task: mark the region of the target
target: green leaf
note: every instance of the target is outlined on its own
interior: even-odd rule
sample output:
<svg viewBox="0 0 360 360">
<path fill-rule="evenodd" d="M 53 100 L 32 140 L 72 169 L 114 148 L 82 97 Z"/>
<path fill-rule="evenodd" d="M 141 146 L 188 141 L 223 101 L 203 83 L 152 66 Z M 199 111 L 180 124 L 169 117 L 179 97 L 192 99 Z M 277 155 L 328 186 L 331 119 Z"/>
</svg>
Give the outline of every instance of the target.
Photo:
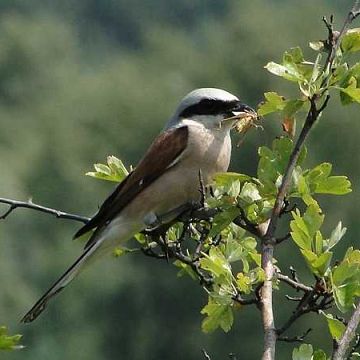
<svg viewBox="0 0 360 360">
<path fill-rule="evenodd" d="M 190 266 L 178 260 L 172 263 L 177 267 L 181 269 L 179 271 L 177 274 L 178 277 L 182 277 L 182 276 L 186 275 L 190 276 L 192 280 L 198 280 L 198 278 L 196 274 Z"/>
<path fill-rule="evenodd" d="M 235 218 L 240 215 L 240 211 L 238 208 L 234 207 L 230 207 L 230 208 L 226 210 L 215 215 L 213 222 L 212 228 L 211 228 L 209 233 L 209 237 L 213 237 L 220 233 L 223 230 L 229 225 L 230 225 Z"/>
<path fill-rule="evenodd" d="M 308 344 L 303 344 L 298 348 L 294 348 L 292 356 L 292 360 L 312 360 L 313 350 L 312 345 Z"/>
<path fill-rule="evenodd" d="M 265 67 L 269 72 L 273 74 L 284 78 L 288 80 L 296 82 L 305 80 L 303 76 L 293 64 L 289 63 L 285 65 L 281 65 L 274 62 L 269 62 Z"/>
<path fill-rule="evenodd" d="M 241 272 L 237 274 L 236 279 L 236 283 L 238 287 L 239 290 L 243 293 L 248 294 L 250 293 L 252 289 L 251 284 L 252 283 L 250 278 L 246 275 L 243 273 Z"/>
<path fill-rule="evenodd" d="M 232 276 L 231 267 L 228 261 L 224 255 L 218 247 L 211 247 L 208 255 L 203 252 L 204 257 L 200 259 L 200 264 L 201 268 L 210 272 L 214 276 L 216 280 L 223 281 L 225 280 L 227 283 L 231 283 Z"/>
<path fill-rule="evenodd" d="M 251 177 L 247 175 L 233 172 L 229 172 L 225 173 L 218 173 L 214 176 L 214 180 L 217 186 L 230 186 L 228 185 L 235 181 L 240 181 L 238 182 L 242 183 L 246 181 L 251 180 Z"/>
<path fill-rule="evenodd" d="M 244 257 L 246 257 L 246 252 L 244 252 L 244 249 L 239 242 L 233 239 L 232 234 L 233 233 L 230 233 L 227 239 L 224 254 L 226 258 L 230 263 L 238 261 Z"/>
<path fill-rule="evenodd" d="M 115 249 L 114 247 L 113 254 L 115 257 L 119 257 L 124 255 L 129 251 L 127 251 L 128 249 L 121 247 L 116 247 Z"/>
<path fill-rule="evenodd" d="M 285 107 L 286 106 L 286 102 L 285 98 L 279 95 L 275 92 L 268 92 L 264 94 L 266 101 L 264 102 L 259 106 L 258 113 L 260 116 L 264 116 L 274 112 L 282 111 Z"/>
<path fill-rule="evenodd" d="M 356 298 L 360 296 L 360 250 L 354 250 L 349 248 L 340 264 L 333 268 L 331 276 L 331 282 L 333 290 L 335 302 L 340 311 L 345 312 L 351 309 L 354 303 Z"/>
<path fill-rule="evenodd" d="M 330 236 L 330 238 L 327 242 L 327 250 L 329 250 L 337 244 L 345 234 L 347 229 L 346 227 L 342 227 L 342 223 L 340 220 L 336 227 L 332 232 Z"/>
<path fill-rule="evenodd" d="M 298 99 L 294 99 L 290 100 L 287 100 L 286 103 L 285 107 L 283 109 L 283 113 L 285 117 L 289 118 L 293 118 L 296 113 L 304 106 L 305 102 L 305 101 Z"/>
<path fill-rule="evenodd" d="M 222 328 L 227 333 L 231 328 L 233 324 L 233 314 L 232 309 L 230 305 L 224 305 L 216 303 L 210 296 L 209 298 L 208 304 L 201 310 L 201 314 L 208 316 L 202 321 L 202 331 L 206 333 L 212 332 L 218 328 Z"/>
<path fill-rule="evenodd" d="M 311 170 L 304 174 L 305 179 L 310 189 L 311 194 L 326 194 L 341 195 L 346 194 L 352 191 L 350 182 L 346 176 L 330 176 L 330 174 L 333 166 L 329 163 L 322 163 Z"/>
<path fill-rule="evenodd" d="M 112 173 L 117 174 L 119 181 L 122 181 L 129 173 L 121 160 L 114 156 L 108 156 L 107 159 L 107 163 Z"/>
<path fill-rule="evenodd" d="M 357 87 L 357 80 L 355 77 L 351 77 L 348 85 L 346 88 L 341 88 L 341 93 L 345 94 L 351 99 L 345 98 L 346 99 L 341 98 L 343 106 L 349 103 L 354 101 L 356 102 L 360 102 L 360 88 Z"/>
<path fill-rule="evenodd" d="M 356 52 L 360 50 L 360 28 L 355 28 L 347 31 L 345 35 L 343 37 L 341 43 L 341 49 L 345 52 L 350 52 L 348 53 Z"/>
<path fill-rule="evenodd" d="M 332 257 L 332 252 L 325 252 L 320 255 L 318 255 L 311 251 L 310 250 L 300 249 L 300 250 L 304 257 L 311 271 L 316 275 L 321 277 L 325 275 L 325 274 L 329 268 Z"/>
<path fill-rule="evenodd" d="M 311 204 L 306 210 L 303 216 L 300 216 L 299 210 L 293 211 L 292 213 L 293 219 L 290 223 L 291 235 L 296 244 L 302 249 L 310 251 L 313 249 L 312 244 L 313 239 L 317 232 L 320 228 L 323 222 L 324 218 L 319 207 L 315 204 Z"/>
<path fill-rule="evenodd" d="M 351 184 L 347 177 L 345 176 L 331 176 L 326 179 L 318 184 L 315 190 L 316 193 L 330 194 L 337 195 L 343 195 L 348 193 L 352 191 L 351 188 Z"/>
<path fill-rule="evenodd" d="M 16 335 L 8 335 L 6 326 L 0 326 L 0 350 L 18 350 L 24 348 L 24 346 L 19 344 L 20 341 L 22 337 L 23 336 L 18 334 Z"/>
<path fill-rule="evenodd" d="M 327 358 L 326 354 L 323 350 L 319 349 L 317 350 L 315 350 L 313 355 L 313 359 L 311 360 L 327 360 Z"/>
<path fill-rule="evenodd" d="M 287 51 L 286 50 L 283 56 L 283 64 L 299 64 L 303 62 L 304 62 L 304 57 L 302 51 L 300 47 L 294 47 Z"/>
<path fill-rule="evenodd" d="M 100 179 L 105 180 L 117 182 L 121 182 L 128 174 L 128 172 L 125 167 L 121 160 L 113 156 L 107 156 L 107 165 L 99 163 L 95 164 L 94 165 L 95 172 L 87 172 L 86 175 L 89 176 Z"/>
<path fill-rule="evenodd" d="M 327 314 L 322 311 L 320 313 L 326 318 L 329 330 L 332 337 L 334 339 L 338 341 L 342 336 L 344 332 L 346 327 L 345 326 L 342 322 L 333 317 L 333 315 L 331 314 Z"/>
<path fill-rule="evenodd" d="M 344 87 L 345 85 L 343 82 L 347 79 L 352 72 L 356 73 L 358 71 L 358 67 L 354 67 L 349 70 L 348 65 L 345 63 L 336 67 L 331 76 L 330 81 L 330 85 L 334 85 L 333 86 L 338 84 L 339 86 Z"/>
<path fill-rule="evenodd" d="M 268 194 L 276 194 L 280 176 L 284 174 L 291 153 L 293 148 L 293 144 L 292 140 L 287 137 L 282 137 L 274 140 L 272 146 L 272 150 L 265 146 L 260 147 L 258 151 L 260 157 L 258 165 L 257 173 L 258 177 L 261 182 L 265 187 L 264 192 Z"/>
<path fill-rule="evenodd" d="M 248 182 L 246 182 L 241 189 L 241 191 L 238 197 L 246 203 L 253 203 L 256 201 L 261 199 L 258 188 L 253 184 Z"/>
</svg>

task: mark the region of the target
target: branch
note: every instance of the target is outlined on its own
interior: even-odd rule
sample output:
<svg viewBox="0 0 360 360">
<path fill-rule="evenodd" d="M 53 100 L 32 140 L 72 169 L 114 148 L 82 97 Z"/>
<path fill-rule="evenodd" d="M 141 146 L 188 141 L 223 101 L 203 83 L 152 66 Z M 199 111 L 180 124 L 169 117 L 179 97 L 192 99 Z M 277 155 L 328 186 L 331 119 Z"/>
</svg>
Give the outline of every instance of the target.
<svg viewBox="0 0 360 360">
<path fill-rule="evenodd" d="M 313 288 L 311 287 L 294 280 L 289 277 L 278 272 L 275 275 L 277 279 L 285 283 L 286 283 L 292 287 L 297 290 L 300 290 L 305 292 L 309 292 L 313 291 Z"/>
<path fill-rule="evenodd" d="M 318 312 L 321 310 L 325 310 L 331 306 L 333 299 L 331 295 L 327 293 L 322 294 L 318 294 L 314 289 L 310 292 L 306 292 L 300 300 L 295 310 L 289 318 L 282 327 L 276 330 L 277 335 L 279 336 L 289 329 L 295 321 L 304 315 L 311 312 Z"/>
<path fill-rule="evenodd" d="M 317 102 L 322 98 L 327 88 L 320 94 L 315 94 L 309 98 L 310 106 L 304 125 L 293 149 L 276 198 L 275 203 L 267 230 L 263 240 L 262 249 L 262 267 L 265 273 L 265 281 L 262 290 L 261 302 L 262 308 L 262 317 L 264 333 L 264 352 L 261 360 L 275 360 L 275 349 L 277 336 L 274 321 L 272 298 L 272 279 L 274 275 L 273 255 L 276 243 L 275 234 L 279 217 L 281 213 L 286 195 L 291 183 L 292 175 L 304 144 L 313 126 L 328 103 L 329 99 L 329 95 L 326 96 L 322 105 L 317 108 Z M 331 38 L 329 53 L 324 65 L 324 69 L 331 69 L 335 58 L 336 52 L 340 45 L 342 36 L 343 36 L 351 23 L 360 13 L 359 4 L 359 0 L 357 0 L 348 15 L 339 34 L 334 34 L 332 26 L 328 27 L 329 33 L 329 40 Z M 330 74 L 325 81 L 328 81 Z"/>
<path fill-rule="evenodd" d="M 279 336 L 278 339 L 280 341 L 292 343 L 290 342 L 303 342 L 308 334 L 313 330 L 310 327 L 306 332 L 301 335 L 296 336 L 292 337 L 284 336 Z"/>
<path fill-rule="evenodd" d="M 26 202 L 20 201 L 4 198 L 0 198 L 0 202 L 5 204 L 10 205 L 8 210 L 4 214 L 0 216 L 0 220 L 2 219 L 6 219 L 15 209 L 20 208 L 26 208 L 53 215 L 58 218 L 71 220 L 78 221 L 83 223 L 87 223 L 90 218 L 74 214 L 67 213 L 62 211 L 38 205 L 29 200 Z"/>
<path fill-rule="evenodd" d="M 360 302 L 359 302 L 348 323 L 346 327 L 345 331 L 343 335 L 339 341 L 336 347 L 336 349 L 333 355 L 332 360 L 341 360 L 345 359 L 345 356 L 348 349 L 352 340 L 354 339 L 356 332 L 356 330 L 360 322 Z"/>
</svg>

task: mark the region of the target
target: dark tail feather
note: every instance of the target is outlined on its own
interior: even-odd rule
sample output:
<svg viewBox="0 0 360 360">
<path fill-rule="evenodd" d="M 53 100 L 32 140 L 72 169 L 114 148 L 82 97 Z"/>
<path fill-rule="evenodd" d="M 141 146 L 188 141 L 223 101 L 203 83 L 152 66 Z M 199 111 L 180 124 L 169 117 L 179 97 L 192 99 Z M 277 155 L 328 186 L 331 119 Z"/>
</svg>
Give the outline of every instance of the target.
<svg viewBox="0 0 360 360">
<path fill-rule="evenodd" d="M 49 300 L 56 295 L 62 291 L 77 275 L 85 263 L 92 254 L 97 248 L 100 242 L 95 242 L 90 247 L 86 249 L 83 253 L 71 266 L 51 287 L 35 304 L 31 309 L 20 321 L 24 323 L 29 323 L 36 319 L 42 312 L 45 308 Z"/>
</svg>

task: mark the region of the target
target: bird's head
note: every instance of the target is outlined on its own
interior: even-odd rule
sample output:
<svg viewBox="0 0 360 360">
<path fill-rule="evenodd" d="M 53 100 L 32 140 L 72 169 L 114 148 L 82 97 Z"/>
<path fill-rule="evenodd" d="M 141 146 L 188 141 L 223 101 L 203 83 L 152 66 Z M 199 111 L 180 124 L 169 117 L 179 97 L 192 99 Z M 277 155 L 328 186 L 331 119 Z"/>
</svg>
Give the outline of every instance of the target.
<svg viewBox="0 0 360 360">
<path fill-rule="evenodd" d="M 241 118 L 250 116 L 256 117 L 256 112 L 250 107 L 242 102 L 234 95 L 224 90 L 213 88 L 201 88 L 192 91 L 183 98 L 177 108 L 174 115 L 168 123 L 167 128 L 180 125 L 178 124 L 187 123 L 199 124 L 209 128 L 221 128 L 228 129 L 233 127 Z"/>
</svg>

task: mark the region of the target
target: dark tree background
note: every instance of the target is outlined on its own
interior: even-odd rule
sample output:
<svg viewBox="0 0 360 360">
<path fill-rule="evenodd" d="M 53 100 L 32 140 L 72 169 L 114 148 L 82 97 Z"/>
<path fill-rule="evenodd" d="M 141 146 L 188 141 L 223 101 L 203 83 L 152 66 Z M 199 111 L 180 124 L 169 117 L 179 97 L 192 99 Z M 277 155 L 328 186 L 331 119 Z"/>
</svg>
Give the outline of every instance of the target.
<svg viewBox="0 0 360 360">
<path fill-rule="evenodd" d="M 254 106 L 261 100 L 264 91 L 275 90 L 285 94 L 284 84 L 261 69 L 267 61 L 279 58 L 284 50 L 295 44 L 305 47 L 307 39 L 320 39 L 324 33 L 320 24 L 322 15 L 333 13 L 340 22 L 353 1 L 241 1 L 159 0 L 150 2 L 118 0 L 49 1 L 43 0 L 1 0 L 0 8 L 0 196 L 22 199 L 32 198 L 40 204 L 90 216 L 111 189 L 111 185 L 84 176 L 94 162 L 103 162 L 107 155 L 114 154 L 130 165 L 136 163 L 153 138 L 160 130 L 182 96 L 193 88 L 209 86 L 227 89 Z M 262 331 L 258 312 L 251 308 L 238 312 L 234 327 L 228 335 L 220 332 L 205 336 L 200 330 L 200 309 L 206 301 L 204 293 L 190 279 L 176 279 L 176 269 L 171 265 L 138 255 L 106 259 L 97 263 L 66 290 L 35 323 L 27 326 L 19 325 L 19 319 L 50 284 L 80 252 L 82 244 L 70 240 L 78 224 L 25 210 L 20 210 L 0 224 L 0 322 L 9 325 L 12 332 L 24 333 L 25 351 L 0 354 L 5 359 L 152 359 L 199 359 L 203 347 L 216 359 L 225 358 L 229 352 L 246 355 L 246 359 L 258 359 L 262 351 Z M 327 205 L 325 196 L 322 203 L 331 225 L 341 217 L 348 230 L 343 246 L 358 242 L 359 184 L 359 123 L 352 121 L 357 115 L 357 107 L 339 109 L 334 98 L 325 119 L 316 127 L 309 140 L 310 166 L 325 160 L 334 163 L 335 172 L 348 175 L 352 181 L 354 194 Z M 234 148 L 231 169 L 254 174 L 257 161 L 257 146 L 269 143 L 282 130 L 275 117 L 264 124 L 265 131 L 251 131 L 241 148 Z M 309 314 L 298 323 L 299 333 L 310 326 L 318 330 L 315 346 L 330 341 L 324 323 L 309 324 L 316 318 Z M 290 241 L 279 249 L 277 256 L 290 263 L 298 263 L 300 276 L 304 266 L 296 249 Z M 285 343 L 278 346 L 279 358 L 290 350 Z M 276 310 L 277 317 L 286 319 L 286 309 Z M 275 293 L 275 306 L 283 294 Z"/>
</svg>

